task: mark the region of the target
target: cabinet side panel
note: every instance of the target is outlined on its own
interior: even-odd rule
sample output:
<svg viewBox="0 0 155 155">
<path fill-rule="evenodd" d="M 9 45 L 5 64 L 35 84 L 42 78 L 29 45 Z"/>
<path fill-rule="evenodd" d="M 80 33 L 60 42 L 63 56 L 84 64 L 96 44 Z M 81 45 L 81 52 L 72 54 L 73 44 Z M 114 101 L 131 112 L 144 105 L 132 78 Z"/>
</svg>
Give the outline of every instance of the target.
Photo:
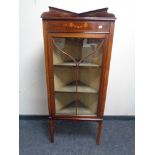
<svg viewBox="0 0 155 155">
<path fill-rule="evenodd" d="M 43 20 L 43 28 L 44 44 L 44 49 L 45 59 L 46 75 L 47 90 L 48 98 L 48 106 L 49 114 L 50 116 L 54 116 L 54 109 L 55 111 L 54 106 L 55 105 L 51 103 L 53 103 L 52 100 L 53 97 L 51 96 L 53 96 L 52 93 L 53 92 L 52 89 L 51 81 L 50 70 L 49 53 L 49 49 L 48 40 L 47 23 L 47 22 Z"/>
<path fill-rule="evenodd" d="M 102 71 L 101 80 L 100 91 L 99 98 L 98 113 L 98 117 L 101 118 L 103 117 L 105 106 L 106 96 L 107 88 L 108 80 L 110 65 L 111 56 L 112 48 L 113 37 L 114 31 L 114 24 L 116 23 L 112 22 L 111 23 L 110 30 L 110 34 L 107 35 L 107 45 L 106 49 L 107 48 L 105 53 L 103 57 Z"/>
</svg>

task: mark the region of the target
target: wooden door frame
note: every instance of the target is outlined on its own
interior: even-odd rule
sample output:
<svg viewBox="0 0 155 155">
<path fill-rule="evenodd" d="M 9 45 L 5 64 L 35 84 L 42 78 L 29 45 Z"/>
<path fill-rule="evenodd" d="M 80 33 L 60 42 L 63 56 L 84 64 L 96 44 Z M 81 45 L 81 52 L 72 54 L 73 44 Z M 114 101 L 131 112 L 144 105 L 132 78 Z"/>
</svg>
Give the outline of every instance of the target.
<svg viewBox="0 0 155 155">
<path fill-rule="evenodd" d="M 49 33 L 47 34 L 47 38 L 48 46 L 47 44 L 48 50 L 47 48 L 48 62 L 48 74 L 49 80 L 48 84 L 51 86 L 47 86 L 50 88 L 48 93 L 50 97 L 49 98 L 49 104 L 51 116 L 54 119 L 64 119 L 66 118 L 68 120 L 72 119 L 75 120 L 82 120 L 82 118 L 89 120 L 88 118 L 90 118 L 90 120 L 101 120 L 102 118 L 100 115 L 100 113 L 103 113 L 102 108 L 100 107 L 103 103 L 102 98 L 103 90 L 102 92 L 103 86 L 100 86 L 104 84 L 103 80 L 104 76 L 104 71 L 103 71 L 107 57 L 107 55 L 106 53 L 108 52 L 106 48 L 107 48 L 108 40 L 107 41 L 108 37 L 109 34 L 105 34 L 85 33 Z M 67 37 L 71 38 L 72 37 L 77 38 L 75 37 L 86 38 L 92 38 L 105 39 L 106 41 L 106 46 L 104 43 L 104 46 L 102 58 L 101 72 L 100 79 L 100 85 L 98 97 L 97 112 L 98 113 L 94 116 L 90 115 L 82 115 L 70 116 L 60 115 L 56 115 L 55 110 L 55 101 L 54 84 L 54 74 L 53 57 L 53 52 L 50 51 L 53 51 L 53 45 L 51 39 L 54 37 L 58 37 L 62 38 Z"/>
</svg>

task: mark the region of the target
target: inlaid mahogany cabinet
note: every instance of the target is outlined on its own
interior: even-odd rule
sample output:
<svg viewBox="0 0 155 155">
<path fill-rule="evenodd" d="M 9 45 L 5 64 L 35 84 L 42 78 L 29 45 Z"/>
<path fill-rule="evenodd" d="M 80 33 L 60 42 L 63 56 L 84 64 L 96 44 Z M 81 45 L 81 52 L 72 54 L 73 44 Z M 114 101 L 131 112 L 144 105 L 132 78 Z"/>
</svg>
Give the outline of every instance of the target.
<svg viewBox="0 0 155 155">
<path fill-rule="evenodd" d="M 49 11 L 45 12 L 41 15 L 43 23 L 44 47 L 45 54 L 46 74 L 47 84 L 48 100 L 49 116 L 51 138 L 51 142 L 54 142 L 54 120 L 91 121 L 98 122 L 98 127 L 97 144 L 100 144 L 102 125 L 104 108 L 105 106 L 106 93 L 107 87 L 112 45 L 113 36 L 114 30 L 115 16 L 112 14 L 107 12 L 108 8 L 101 9 L 82 13 L 76 13 L 52 7 L 49 7 Z"/>
</svg>

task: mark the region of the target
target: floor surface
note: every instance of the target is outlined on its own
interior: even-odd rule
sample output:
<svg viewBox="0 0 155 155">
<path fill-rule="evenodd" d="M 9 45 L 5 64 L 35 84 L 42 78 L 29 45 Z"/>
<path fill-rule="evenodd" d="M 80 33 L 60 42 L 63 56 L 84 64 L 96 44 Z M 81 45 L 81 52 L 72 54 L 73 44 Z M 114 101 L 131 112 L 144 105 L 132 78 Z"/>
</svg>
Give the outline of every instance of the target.
<svg viewBox="0 0 155 155">
<path fill-rule="evenodd" d="M 102 132 L 102 139 L 100 145 L 96 145 L 97 129 L 97 123 L 93 122 L 81 122 L 59 121 L 55 122 L 55 142 L 50 144 L 50 136 L 49 131 L 48 120 L 20 120 L 20 129 L 19 127 L 20 133 L 19 132 L 20 140 L 19 144 L 20 148 L 20 155 L 135 155 L 135 124 L 134 120 L 104 120 L 104 126 Z"/>
</svg>

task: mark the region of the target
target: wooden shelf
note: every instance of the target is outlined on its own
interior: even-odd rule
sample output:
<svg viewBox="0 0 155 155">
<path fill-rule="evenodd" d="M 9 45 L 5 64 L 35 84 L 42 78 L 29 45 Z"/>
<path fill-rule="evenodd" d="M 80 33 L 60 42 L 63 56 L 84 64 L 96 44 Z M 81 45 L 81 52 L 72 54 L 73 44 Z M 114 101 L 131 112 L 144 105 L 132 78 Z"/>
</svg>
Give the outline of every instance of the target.
<svg viewBox="0 0 155 155">
<path fill-rule="evenodd" d="M 55 113 L 57 113 L 57 114 L 70 115 L 75 115 L 76 113 L 76 108 L 74 107 L 70 107 L 66 108 L 63 108 Z"/>
<path fill-rule="evenodd" d="M 79 65 L 81 67 L 100 67 L 100 65 L 92 63 L 84 62 Z M 66 62 L 62 63 L 54 64 L 54 66 L 71 66 L 75 67 L 77 65 L 73 62 Z"/>
<path fill-rule="evenodd" d="M 55 92 L 76 92 L 76 85 L 67 85 L 63 87 L 55 90 Z"/>
<path fill-rule="evenodd" d="M 69 115 L 67 114 L 71 115 L 75 115 L 76 113 L 76 105 L 74 100 L 73 102 L 64 107 L 60 110 L 55 113 L 60 114 Z M 77 115 L 94 115 L 94 114 L 88 107 L 84 106 L 85 105 L 81 102 L 79 102 L 77 108 Z"/>
<path fill-rule="evenodd" d="M 97 93 L 99 92 L 95 89 L 91 87 L 80 82 L 78 82 L 78 86 L 77 89 L 78 91 L 76 92 L 81 93 Z M 76 87 L 75 82 L 72 82 L 72 83 L 65 86 L 61 88 L 55 90 L 55 92 L 71 92 L 75 93 L 76 91 Z"/>
<path fill-rule="evenodd" d="M 79 84 L 78 88 L 78 92 L 85 93 L 97 93 L 97 90 L 88 86 L 84 85 L 86 86 L 81 85 L 81 87 Z"/>
<path fill-rule="evenodd" d="M 85 107 L 78 107 L 77 110 L 77 114 L 80 115 L 94 115 L 94 113 L 89 109 Z"/>
<path fill-rule="evenodd" d="M 69 108 L 64 108 L 57 112 L 57 114 L 70 115 L 75 115 L 76 113 L 76 108 L 72 107 L 67 107 Z M 77 115 L 94 115 L 93 111 L 92 113 L 88 108 L 81 107 L 78 107 L 77 110 Z"/>
</svg>

